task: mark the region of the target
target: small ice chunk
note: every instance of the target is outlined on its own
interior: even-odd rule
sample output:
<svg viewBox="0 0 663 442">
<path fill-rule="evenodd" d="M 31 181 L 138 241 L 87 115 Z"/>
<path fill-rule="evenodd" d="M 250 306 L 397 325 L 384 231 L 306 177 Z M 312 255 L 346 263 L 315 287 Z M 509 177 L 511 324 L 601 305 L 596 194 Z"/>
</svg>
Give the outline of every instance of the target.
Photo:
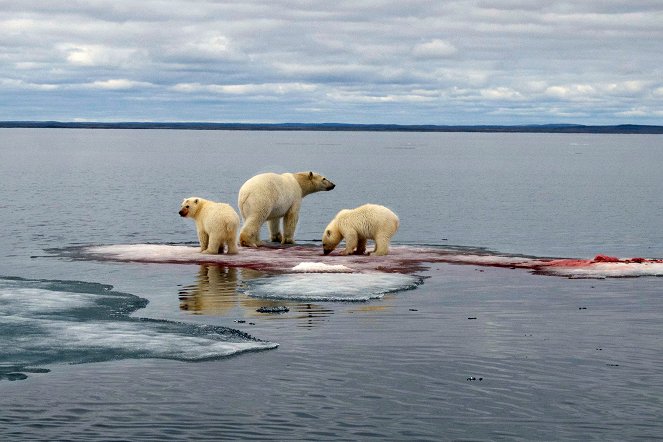
<svg viewBox="0 0 663 442">
<path fill-rule="evenodd" d="M 302 262 L 290 269 L 294 272 L 309 273 L 352 273 L 353 269 L 343 265 L 331 265 L 319 262 Z"/>
</svg>

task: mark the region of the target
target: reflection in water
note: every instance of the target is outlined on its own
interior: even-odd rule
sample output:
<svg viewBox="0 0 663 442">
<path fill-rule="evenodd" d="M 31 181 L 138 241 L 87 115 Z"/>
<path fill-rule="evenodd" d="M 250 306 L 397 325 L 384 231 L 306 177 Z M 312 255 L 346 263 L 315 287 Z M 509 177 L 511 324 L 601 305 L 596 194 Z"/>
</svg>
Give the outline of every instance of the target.
<svg viewBox="0 0 663 442">
<path fill-rule="evenodd" d="M 237 288 L 245 281 L 263 276 L 263 272 L 245 268 L 225 267 L 216 265 L 202 264 L 199 269 L 195 283 L 184 287 L 179 291 L 180 309 L 196 314 L 215 315 L 227 314 L 236 307 L 250 307 L 245 305 L 244 299 L 240 300 Z"/>
<path fill-rule="evenodd" d="M 390 302 L 392 298 L 386 296 L 381 300 L 384 302 L 372 304 L 360 305 L 354 308 L 351 312 L 356 313 L 362 313 L 383 312 L 388 310 L 392 307 Z"/>
<path fill-rule="evenodd" d="M 303 322 L 297 325 L 301 327 L 312 328 L 327 320 L 334 312 L 332 309 L 319 305 L 307 303 L 308 304 L 298 304 L 294 306 L 295 313 L 297 319 L 303 320 Z"/>
<path fill-rule="evenodd" d="M 333 314 L 333 309 L 313 304 L 274 299 L 261 299 L 248 296 L 238 290 L 246 281 L 267 276 L 264 272 L 246 268 L 227 267 L 210 264 L 202 264 L 199 269 L 195 283 L 184 287 L 179 291 L 180 309 L 198 315 L 224 316 L 231 315 L 237 315 L 241 317 L 261 317 L 268 319 L 296 318 L 305 320 L 302 326 L 311 327 L 323 321 L 329 316 Z M 262 307 L 277 308 L 284 306 L 288 307 L 290 313 L 261 313 L 256 310 Z"/>
</svg>

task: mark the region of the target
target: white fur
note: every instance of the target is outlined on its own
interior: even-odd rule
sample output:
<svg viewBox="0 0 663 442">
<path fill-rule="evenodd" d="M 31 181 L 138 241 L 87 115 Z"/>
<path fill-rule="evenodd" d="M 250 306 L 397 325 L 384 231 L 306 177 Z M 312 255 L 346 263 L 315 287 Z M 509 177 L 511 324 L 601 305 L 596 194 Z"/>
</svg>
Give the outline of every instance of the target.
<svg viewBox="0 0 663 442">
<path fill-rule="evenodd" d="M 336 186 L 320 174 L 309 172 L 280 174 L 268 173 L 256 175 L 245 182 L 240 189 L 238 199 L 238 205 L 244 222 L 240 235 L 240 245 L 256 247 L 260 244 L 260 228 L 267 220 L 269 229 L 271 241 L 280 242 L 284 244 L 294 244 L 294 235 L 299 216 L 302 198 L 311 193 L 331 190 Z M 280 222 L 283 218 L 283 234 L 281 234 Z"/>
<path fill-rule="evenodd" d="M 367 240 L 375 240 L 374 255 L 387 255 L 391 239 L 398 229 L 399 225 L 399 219 L 396 214 L 384 206 L 373 204 L 366 204 L 354 209 L 344 209 L 338 212 L 336 216 L 326 228 L 322 238 L 324 253 L 328 254 L 335 249 L 342 239 L 345 239 L 345 249 L 339 253 L 343 255 L 352 254 L 361 254 L 365 252 Z"/>
<path fill-rule="evenodd" d="M 192 218 L 195 222 L 201 250 L 202 253 L 211 254 L 224 253 L 224 244 L 227 249 L 227 254 L 234 254 L 238 253 L 237 242 L 237 235 L 240 223 L 239 215 L 230 205 L 216 202 L 197 197 L 191 197 L 183 200 L 179 214 L 183 217 Z"/>
</svg>

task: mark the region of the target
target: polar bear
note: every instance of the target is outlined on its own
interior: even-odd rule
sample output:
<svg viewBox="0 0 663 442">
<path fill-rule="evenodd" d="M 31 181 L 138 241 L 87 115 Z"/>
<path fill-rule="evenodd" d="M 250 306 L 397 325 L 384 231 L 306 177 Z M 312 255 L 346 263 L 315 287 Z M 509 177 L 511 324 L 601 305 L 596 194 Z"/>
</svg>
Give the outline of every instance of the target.
<svg viewBox="0 0 663 442">
<path fill-rule="evenodd" d="M 240 222 L 239 216 L 235 210 L 228 204 L 216 202 L 197 197 L 191 197 L 183 200 L 179 214 L 180 216 L 191 218 L 195 221 L 200 245 L 201 252 L 207 254 L 224 254 L 224 244 L 227 248 L 227 254 L 234 254 L 238 253 L 237 238 Z"/>
<path fill-rule="evenodd" d="M 370 239 L 375 241 L 374 255 L 388 255 L 390 240 L 399 228 L 399 219 L 396 214 L 384 206 L 373 204 L 366 204 L 354 209 L 344 209 L 338 212 L 336 216 L 326 228 L 322 238 L 324 255 L 327 255 L 335 249 L 342 239 L 345 239 L 345 249 L 339 253 L 343 255 L 354 254 L 361 255 L 365 253 L 367 240 Z"/>
<path fill-rule="evenodd" d="M 299 172 L 278 174 L 274 173 L 265 173 L 254 176 L 248 180 L 241 186 L 238 197 L 238 205 L 244 222 L 240 234 L 240 245 L 245 246 L 256 247 L 261 244 L 260 237 L 260 230 L 265 221 L 269 221 L 268 225 L 271 241 L 286 244 L 293 244 L 295 230 L 298 221 L 302 198 L 312 193 L 320 191 L 331 191 L 336 185 L 318 173 L 310 172 Z M 282 235 L 279 224 L 283 217 L 283 233 Z"/>
</svg>

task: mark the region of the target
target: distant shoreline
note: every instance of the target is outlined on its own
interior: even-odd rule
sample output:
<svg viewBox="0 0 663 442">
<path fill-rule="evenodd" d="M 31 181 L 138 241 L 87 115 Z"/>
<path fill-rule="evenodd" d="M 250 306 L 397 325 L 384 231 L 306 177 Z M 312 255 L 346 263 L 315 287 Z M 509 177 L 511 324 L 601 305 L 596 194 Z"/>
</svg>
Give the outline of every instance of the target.
<svg viewBox="0 0 663 442">
<path fill-rule="evenodd" d="M 663 126 L 626 124 L 618 125 L 587 125 L 565 124 L 523 125 L 410 125 L 386 124 L 307 123 L 215 123 L 193 122 L 70 122 L 48 121 L 0 121 L 0 128 L 57 128 L 80 129 L 163 129 L 186 130 L 288 131 L 360 131 L 383 132 L 469 132 L 500 133 L 569 133 L 622 134 L 663 134 Z"/>
</svg>

